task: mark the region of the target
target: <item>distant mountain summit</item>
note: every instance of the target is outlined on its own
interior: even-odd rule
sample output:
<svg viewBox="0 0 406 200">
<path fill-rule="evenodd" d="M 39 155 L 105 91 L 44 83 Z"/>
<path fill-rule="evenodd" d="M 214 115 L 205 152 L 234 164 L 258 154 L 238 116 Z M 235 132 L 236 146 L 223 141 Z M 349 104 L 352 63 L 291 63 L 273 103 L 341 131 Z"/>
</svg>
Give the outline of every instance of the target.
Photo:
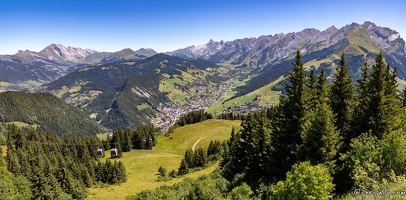
<svg viewBox="0 0 406 200">
<path fill-rule="evenodd" d="M 52 44 L 48 46 L 43 50 L 39 52 L 39 53 L 45 56 L 46 56 L 47 59 L 55 61 L 64 62 L 69 61 L 67 62 L 79 63 L 83 61 L 86 57 L 92 54 L 97 53 L 97 51 L 89 49 L 83 49 L 79 48 L 71 47 L 70 46 L 66 47 L 64 45 L 58 44 Z"/>
<path fill-rule="evenodd" d="M 142 48 L 134 52 L 136 53 L 136 54 L 145 56 L 150 57 L 157 54 L 158 53 L 154 50 L 150 48 Z"/>
<path fill-rule="evenodd" d="M 117 52 L 100 52 L 90 49 L 85 49 L 61 45 L 62 44 L 51 44 L 39 52 L 26 50 L 24 51 L 20 50 L 14 55 L 0 55 L 0 91 L 5 90 L 18 90 L 27 89 L 47 83 L 76 70 L 90 65 L 94 65 L 118 62 L 125 60 L 129 60 L 138 61 L 156 54 L 156 52 L 152 49 L 144 49 L 144 48 L 134 51 L 128 48 Z"/>
</svg>

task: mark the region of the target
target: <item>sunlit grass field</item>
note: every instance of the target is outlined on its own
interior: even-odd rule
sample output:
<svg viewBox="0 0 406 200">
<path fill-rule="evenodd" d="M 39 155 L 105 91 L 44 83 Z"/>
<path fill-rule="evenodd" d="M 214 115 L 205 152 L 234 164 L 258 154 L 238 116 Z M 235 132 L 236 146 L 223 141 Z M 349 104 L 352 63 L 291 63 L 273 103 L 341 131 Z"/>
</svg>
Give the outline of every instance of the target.
<svg viewBox="0 0 406 200">
<path fill-rule="evenodd" d="M 211 140 L 224 140 L 229 138 L 233 125 L 237 130 L 241 122 L 237 120 L 233 121 L 223 120 L 209 120 L 199 123 L 177 128 L 168 138 L 162 135 L 158 137 L 158 144 L 151 150 L 133 150 L 130 152 L 123 153 L 123 157 L 119 159 L 125 165 L 128 178 L 127 182 L 122 184 L 96 188 L 97 187 L 90 188 L 88 199 L 123 199 L 127 196 L 137 194 L 143 190 L 152 189 L 165 184 L 170 185 L 179 182 L 186 177 L 195 178 L 203 174 L 207 174 L 216 169 L 217 165 L 214 165 L 200 171 L 192 173 L 182 177 L 176 178 L 166 182 L 156 182 L 158 169 L 161 165 L 166 168 L 168 172 L 174 169 L 177 170 L 184 153 L 187 149 L 191 149 L 197 140 L 201 139 L 195 148 L 202 147 L 207 148 Z M 110 154 L 107 150 L 105 158 L 110 158 Z"/>
</svg>

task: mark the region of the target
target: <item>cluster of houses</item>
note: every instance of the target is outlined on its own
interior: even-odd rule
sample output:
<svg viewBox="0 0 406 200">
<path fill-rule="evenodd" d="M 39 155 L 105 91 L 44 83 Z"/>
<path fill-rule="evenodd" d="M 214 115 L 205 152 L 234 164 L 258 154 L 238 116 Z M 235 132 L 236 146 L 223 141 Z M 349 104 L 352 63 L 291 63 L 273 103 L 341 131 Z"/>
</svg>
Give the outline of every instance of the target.
<svg viewBox="0 0 406 200">
<path fill-rule="evenodd" d="M 160 112 L 158 115 L 159 119 L 158 121 L 153 122 L 153 126 L 160 127 L 162 131 L 165 131 L 175 124 L 176 121 L 180 119 L 184 115 L 190 112 L 199 110 L 206 109 L 215 103 L 223 98 L 227 92 L 231 90 L 231 83 L 232 79 L 223 82 L 220 87 L 218 84 L 215 88 L 208 87 L 206 83 L 202 80 L 196 80 L 190 83 L 186 86 L 197 92 L 190 94 L 184 95 L 193 103 L 180 105 L 179 104 L 171 103 L 164 106 L 163 105 L 159 108 Z"/>
</svg>

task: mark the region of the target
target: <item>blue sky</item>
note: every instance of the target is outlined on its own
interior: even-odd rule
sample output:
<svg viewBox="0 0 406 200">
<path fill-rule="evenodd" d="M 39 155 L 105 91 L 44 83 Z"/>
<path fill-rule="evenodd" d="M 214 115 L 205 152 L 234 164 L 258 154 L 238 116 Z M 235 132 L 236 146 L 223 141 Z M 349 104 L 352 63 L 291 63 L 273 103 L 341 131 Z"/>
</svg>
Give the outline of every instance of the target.
<svg viewBox="0 0 406 200">
<path fill-rule="evenodd" d="M 74 47 L 89 48 L 99 51 L 117 51 L 127 47 L 135 50 L 142 48 L 152 48 L 159 52 L 170 51 L 192 45 L 206 44 L 210 39 L 227 41 L 249 37 L 255 37 L 280 33 L 298 32 L 306 28 L 316 28 L 322 31 L 334 24 L 338 28 L 354 22 L 359 23 L 371 21 L 380 26 L 388 27 L 401 33 L 401 37 L 406 38 L 406 1 L 401 0 L 387 1 L 365 1 L 355 0 L 351 1 L 343 0 L 339 1 L 321 0 L 308 1 L 238 0 L 191 0 L 187 1 L 175 0 L 166 0 L 162 1 L 152 0 L 35 0 L 0 0 L 0 54 L 14 54 L 19 50 L 26 50 L 39 51 L 52 43 L 61 44 Z"/>
</svg>

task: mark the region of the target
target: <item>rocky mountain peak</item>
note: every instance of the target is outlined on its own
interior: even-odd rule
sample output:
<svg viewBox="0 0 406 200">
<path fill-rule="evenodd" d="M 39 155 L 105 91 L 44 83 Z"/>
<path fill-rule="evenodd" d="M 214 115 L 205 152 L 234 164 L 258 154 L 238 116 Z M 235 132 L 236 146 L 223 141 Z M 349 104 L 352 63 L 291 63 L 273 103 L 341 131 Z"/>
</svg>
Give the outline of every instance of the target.
<svg viewBox="0 0 406 200">
<path fill-rule="evenodd" d="M 328 28 L 323 32 L 327 33 L 333 33 L 338 31 L 340 29 L 337 29 L 334 25 Z"/>
<path fill-rule="evenodd" d="M 40 52 L 43 55 L 48 59 L 56 61 L 57 61 L 78 62 L 86 58 L 86 56 L 96 53 L 97 51 L 89 49 L 83 49 L 79 48 L 71 47 L 70 46 L 66 47 L 64 45 L 58 44 L 52 44 L 48 46 L 45 49 Z"/>
<path fill-rule="evenodd" d="M 158 53 L 154 50 L 150 48 L 140 48 L 139 50 L 135 51 L 135 54 L 141 55 L 149 57 L 154 55 Z"/>
</svg>

